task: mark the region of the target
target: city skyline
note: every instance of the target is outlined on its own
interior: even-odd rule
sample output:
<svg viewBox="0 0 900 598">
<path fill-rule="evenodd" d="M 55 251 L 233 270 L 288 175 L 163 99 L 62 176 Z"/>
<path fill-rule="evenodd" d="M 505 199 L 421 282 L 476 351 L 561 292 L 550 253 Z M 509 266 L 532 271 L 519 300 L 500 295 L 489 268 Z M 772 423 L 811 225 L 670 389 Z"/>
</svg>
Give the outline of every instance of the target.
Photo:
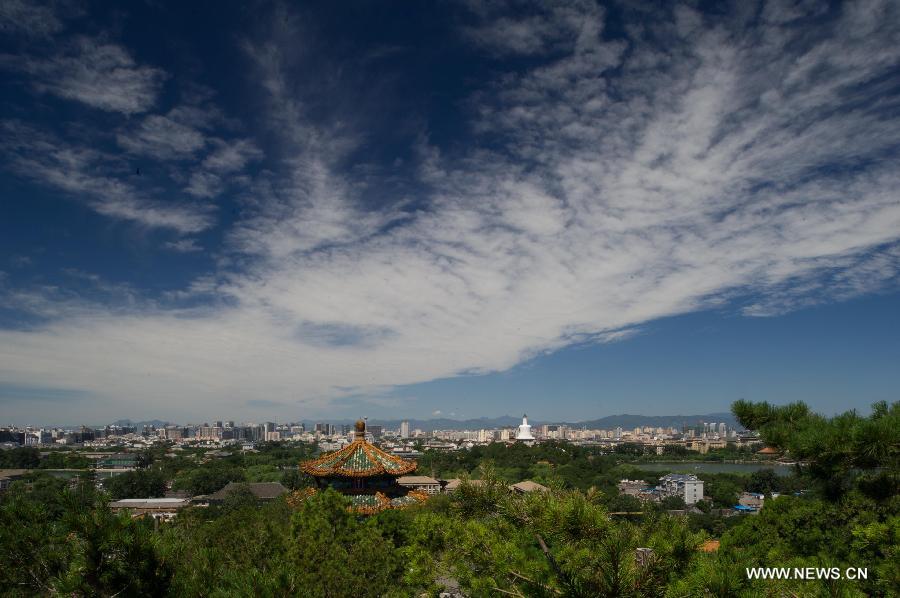
<svg viewBox="0 0 900 598">
<path fill-rule="evenodd" d="M 0 422 L 0 428 L 12 426 L 18 429 L 33 428 L 76 430 L 80 428 L 102 429 L 109 428 L 143 426 L 161 428 L 169 426 L 180 427 L 193 427 L 208 426 L 224 428 L 239 426 L 261 426 L 269 424 L 277 426 L 307 425 L 314 426 L 325 425 L 350 427 L 360 419 L 382 428 L 396 429 L 403 436 L 403 425 L 407 423 L 407 434 L 418 425 L 428 430 L 495 428 L 515 428 L 520 424 L 522 417 L 507 414 L 494 417 L 481 417 L 466 419 L 435 417 L 424 419 L 407 417 L 403 418 L 390 418 L 361 416 L 356 418 L 274 418 L 273 422 L 260 417 L 243 420 L 223 418 L 208 418 L 180 421 L 157 418 L 143 420 L 119 419 L 113 421 L 69 423 L 38 421 L 23 423 Z M 638 427 L 694 427 L 702 424 L 721 423 L 733 428 L 737 426 L 733 414 L 725 412 L 702 414 L 657 414 L 653 415 L 633 414 L 618 414 L 576 421 L 553 419 L 542 420 L 531 418 L 532 422 L 543 425 L 559 425 L 598 428 L 623 427 L 627 429 Z"/>
<path fill-rule="evenodd" d="M 806 403 L 827 415 L 895 399 L 900 380 L 900 231 L 897 7 L 888 2 L 834 4 L 738 3 L 705 13 L 680 2 L 651 7 L 578 2 L 556 7 L 522 1 L 403 6 L 258 3 L 201 10 L 196 5 L 84 6 L 11 1 L 0 12 L 4 33 L 0 43 L 0 424 L 164 418 L 201 421 L 215 414 L 257 419 L 450 418 L 527 414 L 538 421 L 577 421 L 620 413 L 725 412 L 734 400 Z"/>
</svg>

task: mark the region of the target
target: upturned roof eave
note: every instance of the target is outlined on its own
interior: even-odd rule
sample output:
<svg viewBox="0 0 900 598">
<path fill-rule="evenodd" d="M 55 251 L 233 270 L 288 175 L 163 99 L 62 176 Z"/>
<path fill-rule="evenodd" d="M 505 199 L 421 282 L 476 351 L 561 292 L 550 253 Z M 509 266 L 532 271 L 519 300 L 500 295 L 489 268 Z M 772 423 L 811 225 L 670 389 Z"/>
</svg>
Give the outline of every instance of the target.
<svg viewBox="0 0 900 598">
<path fill-rule="evenodd" d="M 415 471 L 417 462 L 399 458 L 388 454 L 375 447 L 364 440 L 355 440 L 354 442 L 338 451 L 326 454 L 316 459 L 302 463 L 301 468 L 305 473 L 317 477 L 345 477 L 349 478 L 370 477 L 385 475 L 397 477 Z M 367 460 L 372 466 L 362 470 L 344 469 L 345 462 L 361 447 Z M 400 466 L 395 470 L 388 470 L 372 453 L 378 454 L 387 460 Z M 323 462 L 334 462 L 334 465 L 322 466 Z"/>
</svg>

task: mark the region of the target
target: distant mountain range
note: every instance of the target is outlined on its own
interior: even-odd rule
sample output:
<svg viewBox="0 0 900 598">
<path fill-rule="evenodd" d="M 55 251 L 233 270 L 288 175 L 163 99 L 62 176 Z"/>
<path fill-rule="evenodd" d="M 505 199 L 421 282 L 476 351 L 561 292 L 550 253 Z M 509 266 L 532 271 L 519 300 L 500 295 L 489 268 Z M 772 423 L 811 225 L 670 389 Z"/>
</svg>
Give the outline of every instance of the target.
<svg viewBox="0 0 900 598">
<path fill-rule="evenodd" d="M 602 418 L 575 422 L 541 420 L 529 419 L 531 425 L 554 424 L 566 425 L 572 428 L 601 429 L 611 430 L 620 427 L 627 430 L 637 427 L 669 427 L 696 426 L 706 422 L 724 422 L 730 428 L 739 426 L 733 415 L 727 412 L 720 412 L 697 415 L 635 415 L 627 414 L 607 416 Z M 492 429 L 518 426 L 521 422 L 521 417 L 505 416 L 459 420 L 447 418 L 423 419 L 409 419 L 410 430 L 419 429 L 425 431 L 459 429 Z M 151 420 L 135 422 L 126 419 L 116 421 L 111 425 L 134 426 L 152 425 L 162 427 L 170 423 L 162 420 Z M 399 429 L 401 420 L 397 419 L 386 420 L 373 418 L 368 421 L 373 425 L 380 425 L 387 430 Z M 318 421 L 339 425 L 352 424 L 354 420 L 345 419 L 341 420 L 323 419 Z M 308 428 L 316 422 L 304 420 Z"/>
</svg>

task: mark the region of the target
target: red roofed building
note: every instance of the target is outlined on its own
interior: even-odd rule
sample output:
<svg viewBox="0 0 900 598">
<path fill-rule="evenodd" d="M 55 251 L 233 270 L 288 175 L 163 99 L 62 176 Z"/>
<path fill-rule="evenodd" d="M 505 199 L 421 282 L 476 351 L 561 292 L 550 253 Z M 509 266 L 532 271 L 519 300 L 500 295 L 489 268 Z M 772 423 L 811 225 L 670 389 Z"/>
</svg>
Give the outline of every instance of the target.
<svg viewBox="0 0 900 598">
<path fill-rule="evenodd" d="M 777 449 L 771 446 L 767 446 L 757 452 L 757 455 L 764 457 L 777 457 L 782 453 Z"/>
</svg>

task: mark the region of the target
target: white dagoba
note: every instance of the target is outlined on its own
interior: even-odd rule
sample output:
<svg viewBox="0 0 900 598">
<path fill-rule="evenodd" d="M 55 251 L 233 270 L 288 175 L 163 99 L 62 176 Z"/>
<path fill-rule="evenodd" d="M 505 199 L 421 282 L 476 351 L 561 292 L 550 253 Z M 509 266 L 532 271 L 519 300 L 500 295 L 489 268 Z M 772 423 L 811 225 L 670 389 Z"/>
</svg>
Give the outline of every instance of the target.
<svg viewBox="0 0 900 598">
<path fill-rule="evenodd" d="M 531 433 L 531 427 L 528 423 L 527 418 L 527 413 L 523 417 L 522 424 L 519 426 L 518 431 L 516 438 L 517 441 L 534 441 L 535 439 Z"/>
</svg>

